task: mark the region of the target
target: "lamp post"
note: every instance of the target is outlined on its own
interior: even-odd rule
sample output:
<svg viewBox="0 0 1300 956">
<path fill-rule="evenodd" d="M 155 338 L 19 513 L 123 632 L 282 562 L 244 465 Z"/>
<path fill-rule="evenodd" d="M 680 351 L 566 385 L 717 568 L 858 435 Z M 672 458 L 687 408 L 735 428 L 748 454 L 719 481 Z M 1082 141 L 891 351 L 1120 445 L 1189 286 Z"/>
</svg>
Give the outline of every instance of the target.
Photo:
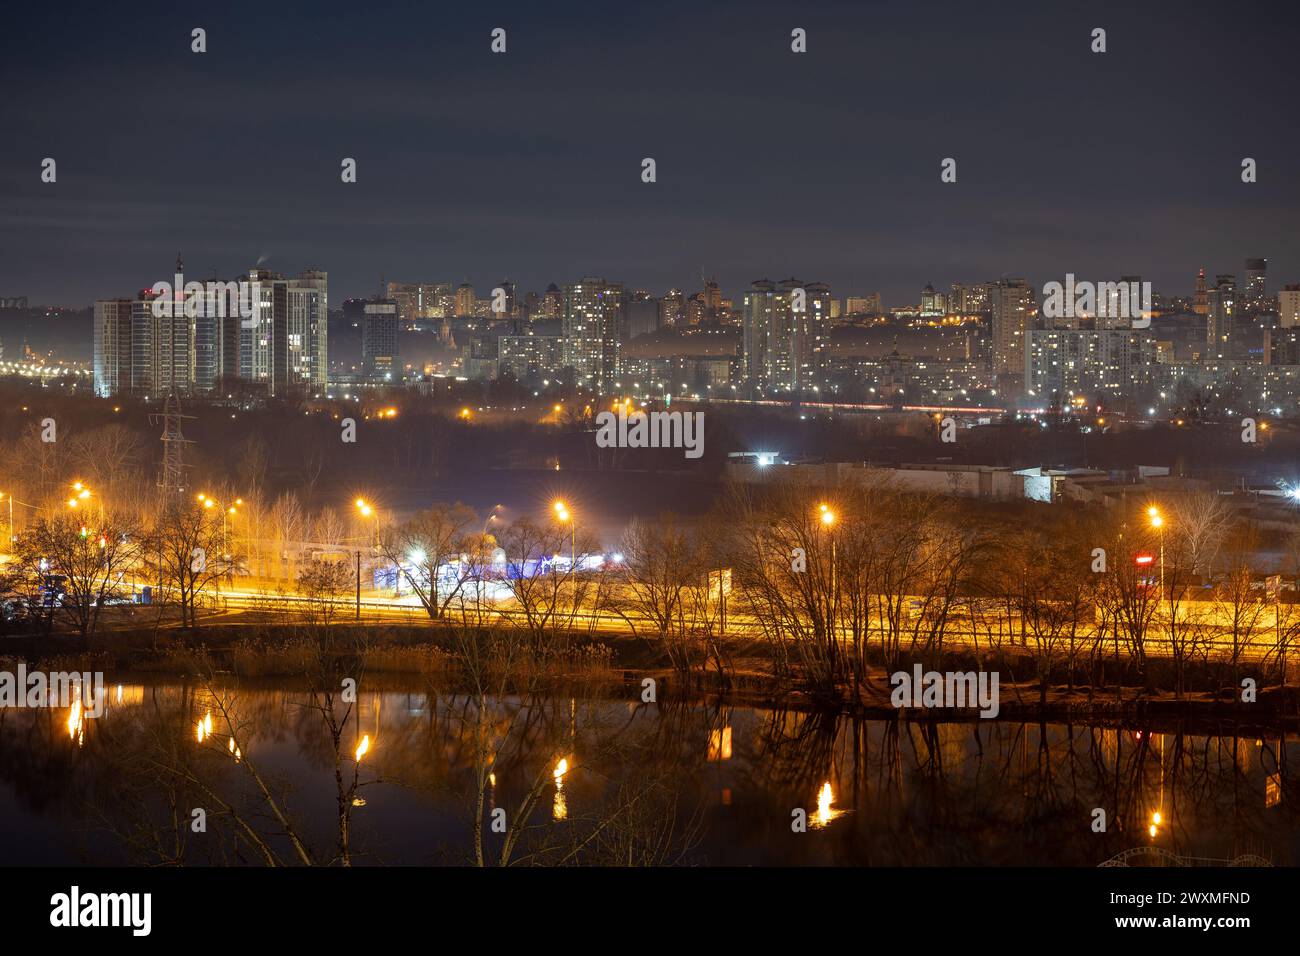
<svg viewBox="0 0 1300 956">
<path fill-rule="evenodd" d="M 230 522 L 231 530 L 234 531 L 234 518 L 238 516 L 238 508 L 243 506 L 242 498 L 236 498 L 234 504 L 227 508 L 226 514 L 230 515 Z M 230 547 L 227 540 L 225 542 L 224 518 L 223 519 L 223 545 L 229 553 Z"/>
<path fill-rule="evenodd" d="M 836 603 L 836 559 L 834 529 L 837 517 L 827 504 L 823 503 L 819 505 L 821 523 L 826 530 L 830 541 L 831 551 L 830 574 L 830 597 L 828 603 L 831 615 L 833 616 Z M 832 635 L 834 638 L 834 623 L 832 619 Z"/>
<path fill-rule="evenodd" d="M 201 493 L 197 495 L 197 499 L 205 510 L 210 510 L 220 505 L 220 503 L 206 494 Z M 227 534 L 226 517 L 226 513 L 223 507 L 222 514 L 222 531 L 223 533 L 222 542 L 223 552 L 226 548 L 226 538 Z"/>
<path fill-rule="evenodd" d="M 571 532 L 571 555 L 570 574 L 576 573 L 576 522 L 566 504 L 562 500 L 558 500 L 552 504 L 557 520 L 561 524 L 569 523 Z"/>
<path fill-rule="evenodd" d="M 225 563 L 225 572 L 229 574 L 230 564 L 230 554 L 228 528 L 228 518 L 237 514 L 237 510 L 234 505 L 227 507 L 215 499 L 203 493 L 198 493 L 196 498 L 206 512 L 214 508 L 221 508 L 222 524 L 222 556 Z M 216 585 L 218 596 L 220 595 L 220 589 L 221 575 L 216 575 Z M 242 505 L 242 498 L 236 499 L 237 503 Z"/>
<path fill-rule="evenodd" d="M 362 498 L 357 498 L 354 503 L 359 514 L 364 518 L 374 517 L 374 546 L 378 547 L 379 543 L 379 516 L 378 511 Z"/>
<path fill-rule="evenodd" d="M 77 481 L 72 484 L 72 495 L 67 501 L 67 505 L 69 509 L 74 511 L 88 506 L 89 500 L 92 496 L 92 491 L 81 482 Z"/>
<path fill-rule="evenodd" d="M 1156 528 L 1159 533 L 1159 574 L 1160 592 L 1163 598 L 1165 588 L 1164 579 L 1164 520 L 1157 507 L 1151 506 L 1146 510 L 1152 527 Z"/>
<path fill-rule="evenodd" d="M 833 592 L 835 584 L 835 548 L 834 527 L 838 517 L 824 502 L 820 507 L 820 520 L 823 526 L 827 531 L 831 545 L 831 583 Z"/>
<path fill-rule="evenodd" d="M 374 518 L 374 534 L 373 547 L 377 550 L 380 544 L 379 537 L 379 517 L 378 510 L 370 505 L 364 498 L 359 497 L 353 502 L 359 515 L 365 519 Z M 361 552 L 357 549 L 356 554 L 356 619 L 360 621 L 361 593 Z M 400 576 L 395 579 L 400 582 Z M 400 574 L 400 570 L 396 573 Z"/>
</svg>

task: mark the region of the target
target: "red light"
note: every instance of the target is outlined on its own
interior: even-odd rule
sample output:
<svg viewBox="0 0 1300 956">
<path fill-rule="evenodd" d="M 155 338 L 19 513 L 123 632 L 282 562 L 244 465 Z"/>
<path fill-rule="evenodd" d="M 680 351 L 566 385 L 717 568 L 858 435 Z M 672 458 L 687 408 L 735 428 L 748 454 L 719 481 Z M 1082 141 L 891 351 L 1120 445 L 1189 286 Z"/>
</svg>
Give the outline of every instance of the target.
<svg viewBox="0 0 1300 956">
<path fill-rule="evenodd" d="M 1150 565 L 1154 560 L 1153 555 L 1144 554 L 1135 556 L 1135 563 L 1138 565 Z"/>
</svg>

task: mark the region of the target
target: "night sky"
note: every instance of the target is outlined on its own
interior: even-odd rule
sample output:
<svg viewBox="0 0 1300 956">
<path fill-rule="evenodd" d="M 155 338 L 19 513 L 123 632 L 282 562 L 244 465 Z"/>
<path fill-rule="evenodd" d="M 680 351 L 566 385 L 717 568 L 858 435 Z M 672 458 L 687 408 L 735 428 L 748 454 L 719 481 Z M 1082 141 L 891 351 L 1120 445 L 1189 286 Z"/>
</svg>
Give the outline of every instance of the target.
<svg viewBox="0 0 1300 956">
<path fill-rule="evenodd" d="M 1137 272 L 1167 293 L 1190 293 L 1196 268 L 1242 274 L 1245 256 L 1270 258 L 1270 290 L 1300 279 L 1300 110 L 1300 30 L 1294 4 L 974 3 L 436 3 L 403 4 L 17 3 L 7 7 L 0 49 L 0 295 L 80 307 L 166 279 L 179 249 L 193 278 L 238 275 L 260 260 L 276 270 L 328 269 L 333 302 L 378 291 L 380 280 L 473 282 L 481 295 L 506 276 L 528 291 L 594 273 L 660 294 L 671 285 L 697 290 L 701 268 L 735 296 L 756 277 L 823 279 L 838 296 L 881 290 L 887 306 L 918 301 L 920 287 L 1022 274 L 1038 285 L 1067 273 L 1099 280 Z M 1259 182 L 1242 184 L 1239 165 L 1246 155 L 1259 161 Z M 358 184 L 340 183 L 342 157 L 358 159 Z M 940 159 L 957 158 L 958 183 L 940 183 Z M 208 53 L 190 53 L 190 30 L 207 28 Z M 40 161 L 58 160 L 58 184 L 40 183 Z M 1090 53 L 1090 31 L 1107 28 L 1108 53 Z M 508 53 L 492 55 L 489 32 L 508 30 Z M 790 30 L 808 30 L 808 53 L 790 52 Z M 658 183 L 640 182 L 640 160 L 656 158 Z"/>
</svg>

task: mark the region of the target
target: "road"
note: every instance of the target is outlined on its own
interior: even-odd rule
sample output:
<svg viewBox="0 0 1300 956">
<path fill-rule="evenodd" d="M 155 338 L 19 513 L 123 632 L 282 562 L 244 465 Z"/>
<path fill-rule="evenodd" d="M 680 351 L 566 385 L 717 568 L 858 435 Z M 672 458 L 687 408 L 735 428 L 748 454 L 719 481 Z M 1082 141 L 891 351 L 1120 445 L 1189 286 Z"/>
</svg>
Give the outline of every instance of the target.
<svg viewBox="0 0 1300 956">
<path fill-rule="evenodd" d="M 651 636 L 658 631 L 651 617 L 633 612 L 581 609 L 575 613 L 558 615 L 554 625 L 604 634 Z M 242 612 L 271 610 L 279 606 L 321 603 L 310 598 L 248 588 L 222 589 L 219 597 L 224 610 L 204 619 L 204 624 L 221 624 L 221 616 L 230 616 L 232 626 Z M 989 629 L 1015 633 L 1017 640 L 1004 640 L 1003 646 L 1017 646 L 1020 635 L 1020 619 L 1001 617 L 997 619 L 949 620 L 942 636 L 946 648 L 990 649 Z M 371 594 L 363 596 L 359 606 L 363 622 L 400 621 L 411 623 L 430 622 L 429 615 L 417 597 Z M 1187 617 L 1197 621 L 1204 632 L 1199 644 L 1215 656 L 1229 659 L 1233 651 L 1232 631 L 1226 617 L 1227 609 L 1212 602 L 1193 602 Z M 1288 616 L 1300 615 L 1300 608 L 1282 604 L 1280 623 L 1275 615 L 1275 605 L 1261 607 L 1249 640 L 1242 640 L 1237 657 L 1242 661 L 1260 661 L 1272 652 L 1279 623 L 1285 629 Z M 451 622 L 484 625 L 507 623 L 518 627 L 526 623 L 526 614 L 511 600 L 449 607 L 448 618 Z M 727 637 L 756 639 L 765 637 L 764 628 L 754 616 L 728 611 L 725 630 Z M 1152 628 L 1143 645 L 1148 658 L 1173 658 L 1173 649 L 1168 637 Z M 332 601 L 337 621 L 355 620 L 358 608 L 355 598 L 340 598 Z M 910 644 L 911 629 L 916 628 L 919 640 L 924 638 L 925 629 L 912 617 L 903 624 L 902 641 Z M 878 616 L 870 621 L 871 643 L 878 643 L 888 624 Z M 1076 652 L 1087 653 L 1095 643 L 1091 634 L 1084 634 L 1076 643 Z M 851 632 L 841 628 L 840 640 L 847 645 L 851 642 Z M 1054 654 L 1059 656 L 1067 648 L 1064 639 L 1055 645 Z M 1036 645 L 1032 633 L 1024 634 L 1024 647 Z M 1114 653 L 1113 638 L 1106 641 L 1110 654 Z"/>
</svg>

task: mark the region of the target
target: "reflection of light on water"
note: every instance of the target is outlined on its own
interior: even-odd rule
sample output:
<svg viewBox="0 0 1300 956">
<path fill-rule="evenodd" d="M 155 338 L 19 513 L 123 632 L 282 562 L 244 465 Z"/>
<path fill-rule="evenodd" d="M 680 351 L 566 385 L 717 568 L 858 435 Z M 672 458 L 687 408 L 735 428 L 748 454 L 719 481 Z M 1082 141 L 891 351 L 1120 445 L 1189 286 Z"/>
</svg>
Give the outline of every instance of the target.
<svg viewBox="0 0 1300 956">
<path fill-rule="evenodd" d="M 822 784 L 817 796 L 817 810 L 809 821 L 809 825 L 814 828 L 824 828 L 832 821 L 842 815 L 845 811 L 834 809 L 834 794 L 830 780 Z"/>
<path fill-rule="evenodd" d="M 1282 798 L 1281 781 L 1280 774 L 1275 773 L 1267 776 L 1265 787 L 1265 808 L 1276 806 L 1280 803 Z"/>
<path fill-rule="evenodd" d="M 556 789 L 553 804 L 553 819 L 559 821 L 567 818 L 567 801 L 563 789 L 564 777 L 570 768 L 566 757 L 558 760 L 553 772 Z"/>
<path fill-rule="evenodd" d="M 823 782 L 817 796 L 817 810 L 809 822 L 810 826 L 815 829 L 827 827 L 833 821 L 849 811 L 834 809 L 834 792 L 830 780 Z"/>
<path fill-rule="evenodd" d="M 208 738 L 212 736 L 212 732 L 213 723 L 211 714 L 209 712 L 196 723 L 196 741 L 201 744 Z"/>
<path fill-rule="evenodd" d="M 85 719 L 83 707 L 79 698 L 73 701 L 67 721 L 67 726 L 71 740 L 76 740 L 79 746 L 84 745 L 84 729 Z"/>
<path fill-rule="evenodd" d="M 830 782 L 828 781 L 823 784 L 818 797 L 818 804 L 817 819 L 819 824 L 824 826 L 831 820 L 832 815 L 833 792 Z"/>
<path fill-rule="evenodd" d="M 242 751 L 236 745 L 233 735 L 228 742 L 228 750 L 237 762 L 242 759 Z"/>
<path fill-rule="evenodd" d="M 729 725 L 717 730 L 711 730 L 709 739 L 707 760 L 711 762 L 730 760 L 732 756 L 732 729 Z"/>
</svg>

